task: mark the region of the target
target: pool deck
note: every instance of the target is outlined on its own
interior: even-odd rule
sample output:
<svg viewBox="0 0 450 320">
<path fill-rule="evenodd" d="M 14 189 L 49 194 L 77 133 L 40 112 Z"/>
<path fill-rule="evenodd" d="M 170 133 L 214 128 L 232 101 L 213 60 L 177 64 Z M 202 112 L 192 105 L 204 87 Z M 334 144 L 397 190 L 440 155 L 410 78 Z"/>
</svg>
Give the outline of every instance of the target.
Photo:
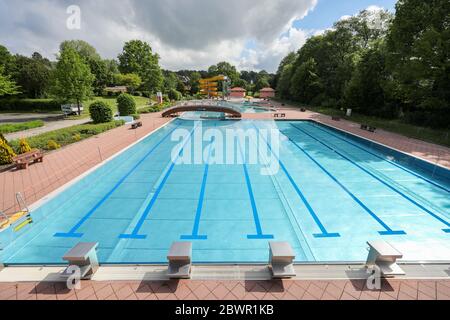
<svg viewBox="0 0 450 320">
<path fill-rule="evenodd" d="M 383 280 L 381 290 L 368 290 L 365 280 L 316 280 L 242 281 L 203 281 L 182 280 L 174 281 L 82 281 L 80 290 L 68 290 L 63 282 L 40 282 L 0 283 L 0 300 L 450 300 L 450 280 Z"/>
<path fill-rule="evenodd" d="M 83 281 L 81 290 L 66 290 L 64 283 L 51 281 L 0 282 L 0 300 L 45 299 L 107 300 L 116 299 L 181 300 L 234 300 L 257 299 L 322 300 L 406 299 L 410 300 L 435 299 L 450 300 L 450 278 L 434 279 L 401 279 L 385 280 L 381 290 L 372 291 L 367 289 L 364 280 L 345 279 L 335 280 L 306 280 L 300 279 L 284 281 L 252 280 L 183 280 L 178 282 L 170 281 L 119 281 Z M 42 164 L 31 165 L 28 170 L 7 170 L 0 173 L 0 210 L 10 214 L 19 209 L 15 206 L 15 192 L 22 192 L 28 204 L 32 204 L 48 195 L 150 133 L 170 121 L 157 114 L 142 115 L 143 127 L 137 130 L 130 130 L 129 126 L 121 127 L 50 153 L 46 157 Z M 366 138 L 421 158 L 444 167 L 450 168 L 450 149 L 381 130 L 374 134 L 360 130 L 359 124 L 344 120 L 334 121 L 328 116 L 310 112 L 302 112 L 288 106 L 282 107 L 276 104 L 282 113 L 286 113 L 286 120 L 313 120 Z M 274 119 L 272 114 L 244 114 L 244 119 Z"/>
</svg>

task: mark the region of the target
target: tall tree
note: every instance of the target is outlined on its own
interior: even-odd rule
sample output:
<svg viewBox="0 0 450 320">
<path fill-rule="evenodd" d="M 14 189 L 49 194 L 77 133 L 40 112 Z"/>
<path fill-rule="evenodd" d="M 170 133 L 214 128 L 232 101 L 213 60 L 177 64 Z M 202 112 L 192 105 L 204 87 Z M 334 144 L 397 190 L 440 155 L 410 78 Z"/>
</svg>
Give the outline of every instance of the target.
<svg viewBox="0 0 450 320">
<path fill-rule="evenodd" d="M 291 80 L 290 93 L 293 98 L 299 101 L 309 104 L 322 91 L 322 85 L 319 77 L 317 74 L 317 65 L 314 59 L 310 57 L 310 59 L 303 63 L 300 67 L 296 69 L 293 75 Z"/>
<path fill-rule="evenodd" d="M 19 55 L 16 55 L 14 61 L 13 76 L 17 83 L 21 87 L 24 94 L 31 98 L 39 98 L 44 96 L 48 92 L 52 73 L 52 63 L 47 59 L 43 57 L 39 53 L 35 52 L 31 58 Z"/>
<path fill-rule="evenodd" d="M 18 86 L 11 80 L 9 76 L 7 76 L 3 75 L 3 71 L 4 67 L 0 65 L 0 97 L 7 95 L 14 95 L 19 93 Z"/>
<path fill-rule="evenodd" d="M 89 66 L 92 74 L 95 76 L 95 80 L 93 86 L 94 93 L 98 95 L 101 95 L 105 87 L 113 84 L 115 75 L 118 73 L 117 64 L 114 60 L 103 60 L 94 47 L 88 43 L 82 40 L 71 40 L 62 42 L 60 46 L 60 50 L 62 51 L 68 48 L 70 48 L 77 52 L 84 60 Z"/>
<path fill-rule="evenodd" d="M 450 80 L 450 2 L 446 0 L 431 0 L 427 1 L 413 0 L 402 0 L 397 3 L 396 12 L 388 38 L 388 48 L 390 52 L 388 61 L 389 67 L 393 72 L 393 76 L 399 81 L 400 95 L 406 112 L 419 112 L 425 116 L 419 118 L 432 120 L 430 125 L 436 125 L 450 127 Z"/>
<path fill-rule="evenodd" d="M 139 75 L 143 82 L 143 87 L 146 91 L 155 92 L 161 89 L 163 84 L 163 76 L 159 64 L 159 57 L 156 53 L 154 54 L 151 47 L 148 43 L 138 40 L 133 40 L 126 43 L 121 54 L 118 57 L 120 62 L 119 69 L 122 73 L 134 73 Z"/>
<path fill-rule="evenodd" d="M 95 79 L 94 75 L 91 72 L 89 66 L 81 56 L 72 48 L 68 47 L 63 49 L 60 54 L 57 65 L 54 77 L 54 82 L 53 91 L 55 96 L 62 102 L 76 103 L 78 106 L 78 112 L 81 113 L 80 107 L 81 103 L 89 98 L 93 95 L 93 90 L 92 86 Z"/>
</svg>

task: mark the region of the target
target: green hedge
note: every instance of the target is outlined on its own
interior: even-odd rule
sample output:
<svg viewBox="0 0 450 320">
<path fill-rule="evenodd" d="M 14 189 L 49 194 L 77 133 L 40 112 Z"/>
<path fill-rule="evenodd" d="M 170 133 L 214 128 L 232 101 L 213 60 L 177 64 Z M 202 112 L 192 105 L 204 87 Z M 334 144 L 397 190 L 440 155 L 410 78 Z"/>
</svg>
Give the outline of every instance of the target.
<svg viewBox="0 0 450 320">
<path fill-rule="evenodd" d="M 149 107 L 141 109 L 138 112 L 141 114 L 154 113 L 162 111 L 172 106 L 172 103 L 166 102 L 165 103 L 158 105 L 156 105 Z"/>
<path fill-rule="evenodd" d="M 0 99 L 0 111 L 7 112 L 14 112 L 18 111 L 27 112 L 42 112 L 61 111 L 61 103 L 51 99 Z"/>
<path fill-rule="evenodd" d="M 96 124 L 91 123 L 87 124 L 79 125 L 44 133 L 33 137 L 27 138 L 27 140 L 31 148 L 36 148 L 44 150 L 50 150 L 48 143 L 50 141 L 55 141 L 58 145 L 63 146 L 79 141 L 115 128 L 123 125 L 125 121 L 122 120 L 118 121 L 114 121 L 106 123 Z M 9 143 L 15 151 L 20 151 L 20 145 L 19 140 L 14 140 Z"/>
</svg>

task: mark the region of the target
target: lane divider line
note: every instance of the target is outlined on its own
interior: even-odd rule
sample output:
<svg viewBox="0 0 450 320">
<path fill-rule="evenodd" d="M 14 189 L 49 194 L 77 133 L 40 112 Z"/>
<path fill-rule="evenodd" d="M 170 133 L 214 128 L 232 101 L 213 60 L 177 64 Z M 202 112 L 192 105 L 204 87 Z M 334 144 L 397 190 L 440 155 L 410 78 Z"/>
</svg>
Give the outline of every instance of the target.
<svg viewBox="0 0 450 320">
<path fill-rule="evenodd" d="M 238 138 L 238 147 L 240 155 L 242 159 L 243 164 L 242 164 L 244 172 L 247 188 L 251 204 L 256 231 L 256 235 L 247 235 L 247 238 L 253 240 L 274 239 L 274 235 L 264 234 L 262 228 L 257 207 L 252 186 L 250 177 L 247 166 L 245 162 L 246 158 L 244 156 L 241 144 Z"/>
<path fill-rule="evenodd" d="M 208 153 L 208 157 L 205 165 L 200 194 L 197 207 L 194 223 L 193 230 L 191 235 L 183 235 L 179 238 L 182 240 L 206 240 L 208 239 L 207 235 L 199 235 L 199 229 L 201 218 L 203 207 L 207 181 L 208 177 L 210 156 L 211 156 L 212 145 L 215 141 L 215 137 L 212 137 L 210 148 Z"/>
<path fill-rule="evenodd" d="M 387 187 L 401 196 L 405 199 L 412 203 L 434 218 L 447 226 L 448 227 L 441 230 L 446 233 L 450 233 L 450 223 L 445 220 L 419 203 L 414 200 L 395 188 L 366 169 L 351 159 L 340 152 L 334 149 L 319 139 L 313 136 L 304 130 L 299 128 L 292 124 L 290 125 L 318 142 L 339 155 L 363 171 Z"/>
<path fill-rule="evenodd" d="M 357 203 L 375 220 L 386 230 L 377 232 L 381 235 L 405 235 L 406 233 L 405 231 L 401 230 L 394 231 L 380 218 L 371 210 L 345 186 L 316 160 L 304 149 L 290 137 L 285 134 L 286 137 L 300 150 L 312 161 L 326 174 L 337 184 Z"/>
<path fill-rule="evenodd" d="M 143 156 L 142 159 L 135 164 L 113 187 L 100 201 L 96 203 L 92 209 L 83 216 L 76 225 L 73 226 L 69 232 L 65 233 L 56 233 L 53 237 L 66 238 L 81 238 L 85 234 L 77 232 L 80 227 L 105 203 L 107 199 L 111 197 L 112 195 L 125 181 L 150 155 L 170 136 L 173 132 L 181 126 L 181 124 L 178 124 L 166 135 Z"/>
<path fill-rule="evenodd" d="M 312 235 L 316 238 L 323 238 L 340 237 L 340 233 L 332 233 L 328 232 L 313 209 L 304 195 L 300 188 L 294 180 L 287 169 L 284 164 L 278 156 L 273 152 L 272 148 L 268 142 L 268 141 L 264 139 L 261 135 L 259 135 L 267 145 L 269 149 L 274 156 L 278 161 L 282 169 L 285 174 L 298 195 L 306 207 L 309 213 L 322 233 Z M 253 124 L 257 131 L 259 129 Z"/>
<path fill-rule="evenodd" d="M 178 159 L 182 154 L 184 149 L 188 142 L 190 142 L 192 136 L 194 132 L 198 125 L 196 124 L 185 141 L 182 147 L 177 155 L 176 159 L 172 160 L 172 163 L 156 190 L 150 202 L 147 206 L 140 218 L 138 222 L 133 230 L 131 234 L 122 234 L 118 237 L 121 239 L 135 239 L 142 240 L 147 238 L 147 235 L 140 235 L 139 232 L 143 225 L 146 219 L 150 213 L 160 194 L 175 166 Z"/>
<path fill-rule="evenodd" d="M 375 153 L 370 151 L 363 147 L 358 145 L 357 144 L 347 140 L 332 132 L 330 132 L 318 125 L 319 126 L 313 126 L 316 128 L 341 140 L 353 146 L 374 156 L 395 166 L 404 171 L 409 173 L 414 176 L 423 180 L 445 191 L 450 193 L 450 189 L 447 188 L 425 177 L 406 168 L 388 159 L 386 159 L 380 156 Z"/>
</svg>

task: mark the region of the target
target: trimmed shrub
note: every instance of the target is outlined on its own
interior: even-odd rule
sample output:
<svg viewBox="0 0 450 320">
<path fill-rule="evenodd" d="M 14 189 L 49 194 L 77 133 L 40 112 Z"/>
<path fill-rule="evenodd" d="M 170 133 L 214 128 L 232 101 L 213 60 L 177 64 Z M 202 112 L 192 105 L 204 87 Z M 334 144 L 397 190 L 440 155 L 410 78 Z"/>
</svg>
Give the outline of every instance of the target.
<svg viewBox="0 0 450 320">
<path fill-rule="evenodd" d="M 138 120 L 142 117 L 138 114 L 134 114 L 132 115 L 134 119 L 134 120 Z"/>
<path fill-rule="evenodd" d="M 19 140 L 20 148 L 20 154 L 26 153 L 31 151 L 32 150 L 26 139 L 23 138 Z"/>
<path fill-rule="evenodd" d="M 9 164 L 13 162 L 13 159 L 16 155 L 12 148 L 6 143 L 2 141 L 0 141 L 0 165 L 7 164 Z"/>
<path fill-rule="evenodd" d="M 90 115 L 95 124 L 101 123 L 105 123 L 110 122 L 113 120 L 113 112 L 109 105 L 104 102 L 100 101 L 99 101 L 92 103 L 89 108 Z"/>
<path fill-rule="evenodd" d="M 125 93 L 120 95 L 117 99 L 118 110 L 120 114 L 120 116 L 127 116 L 131 115 L 136 114 L 136 103 L 134 99 L 131 95 Z"/>
<path fill-rule="evenodd" d="M 47 150 L 55 150 L 61 148 L 61 144 L 60 146 L 56 141 L 52 140 L 49 140 L 47 143 Z"/>
</svg>

